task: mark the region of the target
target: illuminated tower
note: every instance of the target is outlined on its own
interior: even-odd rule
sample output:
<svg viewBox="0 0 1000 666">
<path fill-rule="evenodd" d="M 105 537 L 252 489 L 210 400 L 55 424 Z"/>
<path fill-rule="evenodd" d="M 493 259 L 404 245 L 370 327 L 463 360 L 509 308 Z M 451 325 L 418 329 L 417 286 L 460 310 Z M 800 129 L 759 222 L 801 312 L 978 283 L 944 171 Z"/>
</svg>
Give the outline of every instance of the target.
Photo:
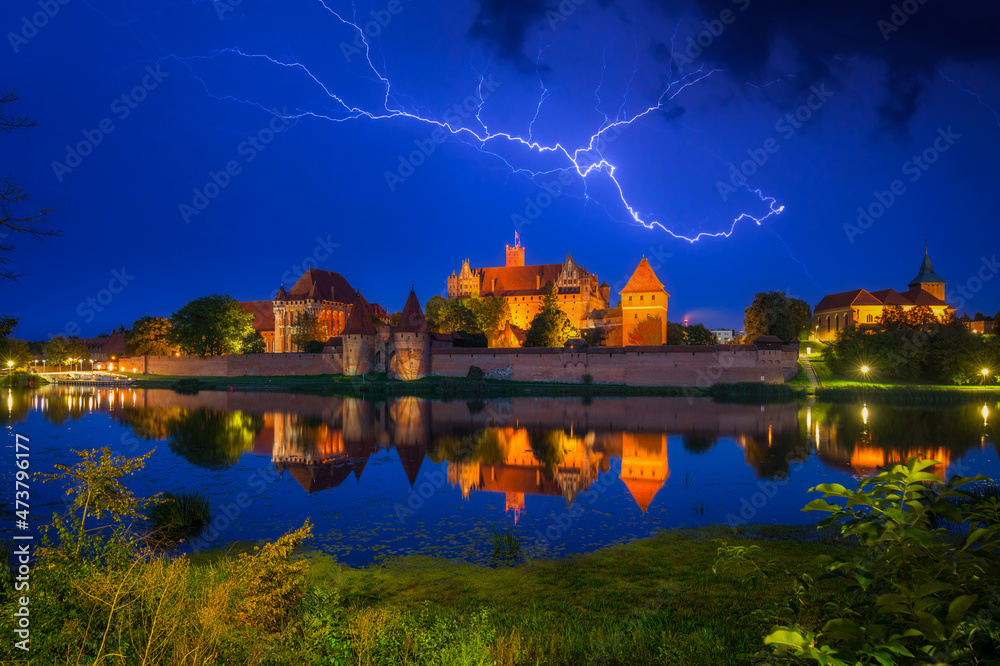
<svg viewBox="0 0 1000 666">
<path fill-rule="evenodd" d="M 622 345 L 630 345 L 630 335 L 649 315 L 660 318 L 661 336 L 660 344 L 667 342 L 667 313 L 669 296 L 644 257 L 643 257 L 627 284 L 620 292 L 622 303 Z"/>
<path fill-rule="evenodd" d="M 928 250 L 925 246 L 925 254 L 919 271 L 917 275 L 908 285 L 911 289 L 921 289 L 942 300 L 945 300 L 945 280 L 935 273 L 929 258 Z"/>
</svg>

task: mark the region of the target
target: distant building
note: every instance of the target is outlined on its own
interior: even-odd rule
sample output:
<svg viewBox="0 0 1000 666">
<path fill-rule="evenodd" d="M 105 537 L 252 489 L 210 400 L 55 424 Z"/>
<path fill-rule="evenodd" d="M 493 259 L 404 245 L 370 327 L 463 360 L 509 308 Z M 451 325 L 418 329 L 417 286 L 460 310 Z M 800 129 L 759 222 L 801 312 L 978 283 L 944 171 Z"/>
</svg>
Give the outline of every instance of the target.
<svg viewBox="0 0 1000 666">
<path fill-rule="evenodd" d="M 988 317 L 983 320 L 964 321 L 963 323 L 967 329 L 976 334 L 986 334 L 994 332 L 994 319 Z"/>
<path fill-rule="evenodd" d="M 80 341 L 86 348 L 88 353 L 89 359 L 98 362 L 106 362 L 118 359 L 125 355 L 125 340 L 124 336 L 120 331 L 116 329 L 107 337 L 80 339 Z"/>
<path fill-rule="evenodd" d="M 886 306 L 898 305 L 905 311 L 918 306 L 928 306 L 936 317 L 943 317 L 955 311 L 945 301 L 945 280 L 936 274 L 925 248 L 925 256 L 916 277 L 909 283 L 907 292 L 900 292 L 890 289 L 870 292 L 862 288 L 825 296 L 814 308 L 813 329 L 812 334 L 814 338 L 824 341 L 835 339 L 838 331 L 857 325 L 863 326 L 877 324 Z"/>
<path fill-rule="evenodd" d="M 736 332 L 732 329 L 712 329 L 711 332 L 719 344 L 727 344 L 731 343 L 735 340 Z"/>
</svg>

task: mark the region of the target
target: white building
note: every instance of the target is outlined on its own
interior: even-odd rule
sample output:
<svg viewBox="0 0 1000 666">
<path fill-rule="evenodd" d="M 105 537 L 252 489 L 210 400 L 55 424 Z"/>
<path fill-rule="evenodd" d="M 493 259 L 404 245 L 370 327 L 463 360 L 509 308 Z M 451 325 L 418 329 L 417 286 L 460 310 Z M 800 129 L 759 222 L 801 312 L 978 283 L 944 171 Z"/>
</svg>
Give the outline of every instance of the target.
<svg viewBox="0 0 1000 666">
<path fill-rule="evenodd" d="M 711 332 L 715 337 L 718 344 L 727 344 L 732 342 L 735 338 L 735 331 L 732 329 L 712 329 Z"/>
</svg>

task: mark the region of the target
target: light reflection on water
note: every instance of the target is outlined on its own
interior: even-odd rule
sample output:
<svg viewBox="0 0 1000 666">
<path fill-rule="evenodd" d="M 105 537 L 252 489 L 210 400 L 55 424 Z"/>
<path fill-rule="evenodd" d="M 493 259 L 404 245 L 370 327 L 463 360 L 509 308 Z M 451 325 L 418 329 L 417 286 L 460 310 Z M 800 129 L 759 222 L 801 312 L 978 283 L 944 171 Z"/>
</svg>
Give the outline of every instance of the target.
<svg viewBox="0 0 1000 666">
<path fill-rule="evenodd" d="M 477 560 L 486 556 L 489 526 L 501 523 L 517 531 L 532 548 L 552 554 L 581 552 L 652 534 L 666 527 L 715 523 L 808 523 L 817 516 L 800 512 L 811 486 L 828 481 L 849 485 L 880 467 L 915 455 L 940 461 L 934 470 L 942 479 L 954 473 L 999 476 L 996 429 L 983 404 L 935 410 L 877 406 L 810 404 L 736 405 L 688 398 L 532 398 L 439 402 L 407 397 L 377 403 L 361 399 L 290 394 L 202 392 L 190 397 L 169 391 L 58 386 L 7 395 L 7 413 L 0 416 L 5 429 L 32 437 L 34 471 L 49 471 L 52 463 L 73 463 L 72 449 L 108 446 L 118 454 L 133 456 L 158 449 L 131 488 L 139 494 L 198 489 L 210 497 L 217 526 L 206 546 L 276 537 L 309 517 L 316 523 L 316 546 L 352 564 L 366 564 L 382 554 L 422 553 Z M 36 498 L 58 508 L 59 489 L 35 483 Z M 12 436 L 4 452 L 13 461 Z"/>
</svg>

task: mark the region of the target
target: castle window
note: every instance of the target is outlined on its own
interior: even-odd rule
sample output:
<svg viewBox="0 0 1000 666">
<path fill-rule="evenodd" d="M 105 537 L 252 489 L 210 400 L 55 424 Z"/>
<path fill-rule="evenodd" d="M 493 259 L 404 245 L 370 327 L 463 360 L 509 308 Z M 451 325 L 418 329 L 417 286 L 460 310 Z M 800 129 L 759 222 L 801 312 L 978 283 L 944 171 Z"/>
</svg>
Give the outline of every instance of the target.
<svg viewBox="0 0 1000 666">
<path fill-rule="evenodd" d="M 640 301 L 643 301 L 644 300 L 644 296 L 642 295 L 640 295 Z"/>
<path fill-rule="evenodd" d="M 867 321 L 868 323 L 872 323 L 873 321 L 873 316 L 872 314 L 868 314 L 867 317 Z"/>
<path fill-rule="evenodd" d="M 632 302 L 633 298 L 632 300 L 632 296 L 629 296 L 629 302 Z"/>
<path fill-rule="evenodd" d="M 655 301 L 656 295 L 654 295 L 656 294 L 652 295 L 651 300 Z"/>
</svg>

